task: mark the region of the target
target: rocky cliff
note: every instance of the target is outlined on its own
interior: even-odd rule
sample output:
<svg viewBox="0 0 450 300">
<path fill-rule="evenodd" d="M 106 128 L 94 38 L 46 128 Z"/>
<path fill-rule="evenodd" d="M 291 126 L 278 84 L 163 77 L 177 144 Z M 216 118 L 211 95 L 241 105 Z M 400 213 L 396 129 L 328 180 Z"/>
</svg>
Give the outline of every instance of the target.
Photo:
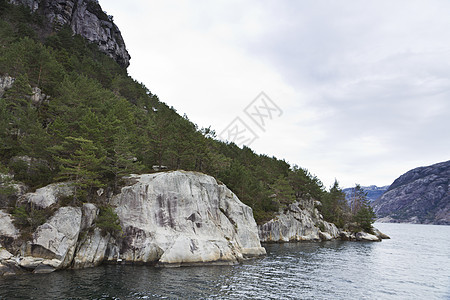
<svg viewBox="0 0 450 300">
<path fill-rule="evenodd" d="M 36 273 L 43 273 L 66 268 L 80 268 L 96 266 L 105 261 L 114 262 L 144 263 L 175 266 L 203 264 L 235 264 L 246 259 L 265 255 L 265 249 L 261 247 L 257 228 L 251 208 L 243 204 L 225 185 L 217 183 L 214 178 L 203 174 L 192 172 L 175 171 L 128 177 L 130 184 L 122 188 L 121 193 L 113 196 L 108 202 L 114 206 L 120 221 L 123 232 L 114 236 L 101 230 L 96 224 L 99 208 L 90 202 L 80 207 L 59 207 L 49 219 L 24 240 L 23 234 L 14 226 L 13 217 L 0 209 L 0 275 L 14 274 L 30 271 Z M 66 184 L 53 184 L 33 192 L 22 195 L 19 201 L 31 204 L 37 209 L 55 207 L 64 196 L 71 195 Z"/>
<path fill-rule="evenodd" d="M 265 254 L 265 249 L 261 247 L 256 226 L 251 208 L 240 202 L 236 195 L 222 184 L 218 184 L 214 178 L 200 173 L 177 171 L 173 172 L 136 176 L 137 183 L 122 189 L 122 193 L 113 198 L 112 204 L 117 206 L 117 210 L 125 235 L 124 243 L 119 248 L 120 258 L 126 261 L 140 261 L 145 262 L 154 261 L 160 264 L 190 264 L 206 262 L 221 263 L 236 263 L 244 258 L 261 256 Z"/>
<path fill-rule="evenodd" d="M 425 167 L 421 167 L 411 170 L 397 178 L 383 195 L 383 196 L 373 203 L 374 210 L 380 221 L 391 222 L 401 222 L 450 225 L 450 160 Z"/>
<path fill-rule="evenodd" d="M 318 208 L 322 203 L 313 199 L 302 199 L 289 205 L 278 213 L 276 217 L 269 221 L 258 226 L 259 235 L 261 242 L 272 243 L 300 242 L 307 241 L 329 241 L 334 239 L 338 239 L 346 241 L 360 241 L 375 242 L 390 238 L 389 236 L 381 232 L 377 229 L 373 228 L 373 234 L 364 232 L 356 232 L 337 228 L 335 224 L 324 221 L 323 217 L 320 213 Z"/>
<path fill-rule="evenodd" d="M 334 224 L 324 221 L 318 210 L 315 206 L 320 205 L 320 202 L 310 199 L 306 200 L 301 200 L 289 205 L 286 209 L 282 210 L 276 217 L 268 222 L 258 226 L 259 235 L 262 242 L 284 242 L 307 241 L 316 241 L 336 239 L 340 237 L 340 232 Z"/>
<path fill-rule="evenodd" d="M 97 0 L 67 0 L 63 1 L 59 0 L 9 0 L 10 3 L 18 5 L 24 5 L 30 8 L 34 12 L 45 16 L 52 29 L 57 29 L 62 26 L 66 25 L 71 27 L 73 32 L 82 36 L 91 42 L 97 44 L 100 50 L 117 61 L 121 66 L 125 68 L 129 66 L 130 56 L 126 49 L 125 44 L 119 29 L 114 23 L 111 16 L 108 16 L 101 8 Z"/>
</svg>

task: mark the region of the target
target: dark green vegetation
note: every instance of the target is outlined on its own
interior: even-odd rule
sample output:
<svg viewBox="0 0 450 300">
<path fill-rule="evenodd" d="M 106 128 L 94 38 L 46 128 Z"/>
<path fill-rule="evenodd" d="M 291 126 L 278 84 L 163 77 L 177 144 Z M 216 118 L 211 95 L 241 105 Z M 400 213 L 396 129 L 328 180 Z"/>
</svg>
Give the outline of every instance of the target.
<svg viewBox="0 0 450 300">
<path fill-rule="evenodd" d="M 199 128 L 186 117 L 178 115 L 176 111 L 162 102 L 144 86 L 129 77 L 126 70 L 81 37 L 73 34 L 70 28 L 63 27 L 53 31 L 44 30 L 43 21 L 38 15 L 31 14 L 26 8 L 9 5 L 4 0 L 0 0 L 0 76 L 8 75 L 16 79 L 14 84 L 0 99 L 0 162 L 19 180 L 34 189 L 56 181 L 72 181 L 75 187 L 75 195 L 67 204 L 78 205 L 84 202 L 101 202 L 94 191 L 101 187 L 117 192 L 122 183 L 123 176 L 132 173 L 153 172 L 153 166 L 165 166 L 169 169 L 195 170 L 214 176 L 234 191 L 243 202 L 252 207 L 257 221 L 262 222 L 273 217 L 274 213 L 300 198 L 313 198 L 323 201 L 322 212 L 326 220 L 342 225 L 351 219 L 342 193 L 337 184 L 327 193 L 320 180 L 305 169 L 290 165 L 283 160 L 256 154 L 248 147 L 240 148 L 234 144 L 218 141 L 210 128 Z M 117 231 L 116 220 L 106 207 L 99 216 L 106 231 Z M 34 103 L 31 99 L 33 87 L 37 87 L 50 97 Z M 29 156 L 35 163 L 29 164 L 18 158 Z"/>
<path fill-rule="evenodd" d="M 372 232 L 372 225 L 376 217 L 374 213 L 367 197 L 367 192 L 364 191 L 358 183 L 353 187 L 354 193 L 351 195 L 350 204 L 347 200 L 345 194 L 339 186 L 338 182 L 336 180 L 329 192 L 324 194 L 322 198 L 322 207 L 321 211 L 323 215 L 324 219 L 335 224 L 339 227 L 355 232 L 362 230 L 368 232 Z"/>
</svg>

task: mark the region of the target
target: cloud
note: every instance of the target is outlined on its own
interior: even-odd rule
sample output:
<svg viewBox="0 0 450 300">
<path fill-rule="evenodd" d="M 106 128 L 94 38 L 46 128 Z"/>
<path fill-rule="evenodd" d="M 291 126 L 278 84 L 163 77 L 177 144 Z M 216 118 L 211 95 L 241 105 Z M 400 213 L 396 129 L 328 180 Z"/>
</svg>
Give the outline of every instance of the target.
<svg viewBox="0 0 450 300">
<path fill-rule="evenodd" d="M 446 38 L 450 29 L 450 20 L 447 15 L 450 8 L 450 2 L 436 0 L 426 1 L 324 1 L 193 1 L 124 1 L 113 0 L 100 3 L 107 12 L 113 15 L 121 30 L 132 56 L 130 74 L 144 83 L 164 101 L 201 126 L 212 126 L 219 132 L 238 116 L 260 91 L 264 91 L 284 110 L 282 117 L 274 121 L 252 146 L 257 152 L 276 156 L 309 169 L 330 186 L 336 177 L 344 187 L 355 183 L 387 185 L 404 172 L 415 167 L 449 159 L 450 123 L 450 40 Z"/>
</svg>

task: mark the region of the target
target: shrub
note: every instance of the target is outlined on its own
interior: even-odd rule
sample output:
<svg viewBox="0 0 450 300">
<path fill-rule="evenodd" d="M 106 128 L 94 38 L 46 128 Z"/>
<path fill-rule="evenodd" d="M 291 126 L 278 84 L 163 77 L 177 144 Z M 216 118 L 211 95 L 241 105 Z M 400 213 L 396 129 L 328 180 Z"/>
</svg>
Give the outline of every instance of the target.
<svg viewBox="0 0 450 300">
<path fill-rule="evenodd" d="M 96 222 L 96 226 L 101 229 L 104 233 L 109 233 L 113 235 L 115 235 L 122 232 L 122 229 L 120 225 L 120 221 L 118 216 L 112 207 L 108 206 L 104 206 L 106 207 L 100 207 L 100 211 L 97 217 Z"/>
<path fill-rule="evenodd" d="M 325 230 L 325 226 L 323 222 L 322 222 L 320 223 L 319 223 L 318 227 L 320 230 L 320 231 L 324 232 Z"/>
</svg>

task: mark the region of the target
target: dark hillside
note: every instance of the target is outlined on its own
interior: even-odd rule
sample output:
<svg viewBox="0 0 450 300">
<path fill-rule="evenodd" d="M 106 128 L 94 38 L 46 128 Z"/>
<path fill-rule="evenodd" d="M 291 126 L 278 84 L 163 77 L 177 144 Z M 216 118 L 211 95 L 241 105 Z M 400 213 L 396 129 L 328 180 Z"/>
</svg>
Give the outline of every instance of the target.
<svg viewBox="0 0 450 300">
<path fill-rule="evenodd" d="M 407 172 L 395 180 L 384 195 L 373 203 L 374 209 L 378 217 L 390 222 L 405 222 L 433 224 L 450 225 L 450 193 L 449 189 L 450 181 L 450 161 L 447 161 L 429 166 L 416 168 Z"/>
</svg>

